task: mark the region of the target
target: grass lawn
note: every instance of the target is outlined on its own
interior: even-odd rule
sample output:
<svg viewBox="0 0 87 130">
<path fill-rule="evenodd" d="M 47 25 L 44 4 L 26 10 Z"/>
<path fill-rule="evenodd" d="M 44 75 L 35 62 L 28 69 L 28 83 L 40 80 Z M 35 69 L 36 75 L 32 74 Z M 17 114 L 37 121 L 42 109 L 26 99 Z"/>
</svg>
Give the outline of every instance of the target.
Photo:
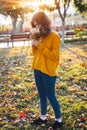
<svg viewBox="0 0 87 130">
<path fill-rule="evenodd" d="M 0 49 L 0 130 L 46 130 L 50 123 L 52 123 L 54 119 L 54 116 L 53 111 L 48 101 L 48 122 L 47 126 L 31 126 L 29 122 L 33 118 L 38 117 L 39 113 L 39 101 L 38 94 L 36 88 L 33 73 L 33 69 L 32 71 L 31 65 L 33 57 L 31 51 L 31 47 L 13 47 L 15 48 L 10 48 Z M 74 43 L 70 44 L 66 44 L 63 46 L 61 46 L 60 59 L 60 65 L 57 70 L 58 77 L 56 83 L 56 93 L 61 106 L 61 110 L 62 112 L 64 125 L 62 130 L 87 130 L 87 44 L 77 44 Z"/>
</svg>

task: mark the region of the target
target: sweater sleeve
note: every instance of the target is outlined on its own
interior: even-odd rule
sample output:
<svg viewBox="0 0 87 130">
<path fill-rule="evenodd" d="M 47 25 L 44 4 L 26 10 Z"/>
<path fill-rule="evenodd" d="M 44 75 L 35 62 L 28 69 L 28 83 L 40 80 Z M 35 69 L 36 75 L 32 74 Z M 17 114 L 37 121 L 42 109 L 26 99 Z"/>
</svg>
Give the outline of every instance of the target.
<svg viewBox="0 0 87 130">
<path fill-rule="evenodd" d="M 32 52 L 34 56 L 36 52 L 37 51 L 37 47 L 36 47 L 32 45 Z"/>
<path fill-rule="evenodd" d="M 52 44 L 51 42 L 52 46 L 52 49 L 51 50 L 46 47 L 45 46 L 42 52 L 44 56 L 50 59 L 56 61 L 54 60 L 59 60 L 59 56 L 60 46 L 60 36 L 58 35 L 54 35 L 53 40 Z"/>
</svg>

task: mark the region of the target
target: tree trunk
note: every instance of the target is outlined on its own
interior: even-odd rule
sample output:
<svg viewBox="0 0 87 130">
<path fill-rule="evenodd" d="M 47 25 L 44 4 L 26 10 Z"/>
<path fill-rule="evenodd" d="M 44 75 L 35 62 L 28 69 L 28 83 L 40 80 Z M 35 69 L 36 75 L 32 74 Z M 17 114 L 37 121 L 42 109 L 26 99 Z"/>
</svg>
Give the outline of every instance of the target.
<svg viewBox="0 0 87 130">
<path fill-rule="evenodd" d="M 15 34 L 17 33 L 16 26 L 17 19 L 16 18 L 12 18 L 12 32 L 10 33 Z"/>
<path fill-rule="evenodd" d="M 24 31 L 22 29 L 24 22 L 24 18 L 22 18 L 20 25 L 20 32 Z"/>
<path fill-rule="evenodd" d="M 17 31 L 18 33 L 22 33 L 23 32 L 22 28 L 24 23 L 24 17 L 22 17 L 17 26 Z"/>
<path fill-rule="evenodd" d="M 64 45 L 64 38 L 65 26 L 65 19 L 62 19 L 62 43 L 60 44 Z"/>
<path fill-rule="evenodd" d="M 3 35 L 4 31 L 4 25 L 2 25 L 2 31 L 1 31 Z"/>
</svg>

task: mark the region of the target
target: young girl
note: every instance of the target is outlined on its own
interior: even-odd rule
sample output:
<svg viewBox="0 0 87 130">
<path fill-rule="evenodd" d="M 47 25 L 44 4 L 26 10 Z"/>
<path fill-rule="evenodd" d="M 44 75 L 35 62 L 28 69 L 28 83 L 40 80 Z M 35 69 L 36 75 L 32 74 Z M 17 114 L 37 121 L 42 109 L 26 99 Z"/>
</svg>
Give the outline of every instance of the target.
<svg viewBox="0 0 87 130">
<path fill-rule="evenodd" d="M 47 123 L 47 116 L 46 118 L 47 110 L 47 99 L 49 100 L 52 107 L 54 111 L 55 117 L 55 122 L 49 128 L 49 130 L 54 130 L 58 128 L 61 128 L 62 124 L 62 121 L 60 107 L 59 102 L 58 102 L 55 94 L 55 90 L 56 74 L 56 70 L 58 66 L 59 62 L 59 58 L 60 42 L 60 37 L 56 32 L 52 31 L 51 26 L 51 21 L 47 15 L 47 14 L 42 11 L 38 11 L 40 12 L 35 13 L 32 18 L 31 23 L 32 27 L 39 27 L 39 31 L 40 30 L 37 36 L 37 40 L 33 40 L 31 43 L 32 45 L 32 49 L 34 57 L 32 65 L 32 67 L 34 70 L 34 75 L 36 84 L 40 99 L 40 103 L 41 113 L 39 118 L 38 116 L 38 119 L 32 121 L 31 124 L 35 124 L 37 125 L 43 123 Z"/>
</svg>

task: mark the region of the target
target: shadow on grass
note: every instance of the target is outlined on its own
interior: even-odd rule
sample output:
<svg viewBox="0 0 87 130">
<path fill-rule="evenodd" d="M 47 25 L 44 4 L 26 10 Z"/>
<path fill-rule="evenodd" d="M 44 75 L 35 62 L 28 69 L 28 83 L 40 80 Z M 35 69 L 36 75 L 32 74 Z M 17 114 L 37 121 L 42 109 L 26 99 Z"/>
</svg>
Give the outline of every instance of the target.
<svg viewBox="0 0 87 130">
<path fill-rule="evenodd" d="M 84 56 L 78 52 L 73 49 L 73 48 L 77 48 L 78 45 L 78 50 L 80 45 L 80 49 L 84 52 L 86 53 L 87 51 L 87 44 L 81 45 L 82 44 L 76 45 L 78 44 L 74 45 L 76 44 L 69 44 L 71 43 L 67 44 L 67 43 L 62 46 L 62 47 L 67 49 L 67 50 L 71 52 L 71 54 L 77 55 L 79 57 L 83 60 L 86 60 L 87 58 L 86 54 L 85 56 Z"/>
</svg>

